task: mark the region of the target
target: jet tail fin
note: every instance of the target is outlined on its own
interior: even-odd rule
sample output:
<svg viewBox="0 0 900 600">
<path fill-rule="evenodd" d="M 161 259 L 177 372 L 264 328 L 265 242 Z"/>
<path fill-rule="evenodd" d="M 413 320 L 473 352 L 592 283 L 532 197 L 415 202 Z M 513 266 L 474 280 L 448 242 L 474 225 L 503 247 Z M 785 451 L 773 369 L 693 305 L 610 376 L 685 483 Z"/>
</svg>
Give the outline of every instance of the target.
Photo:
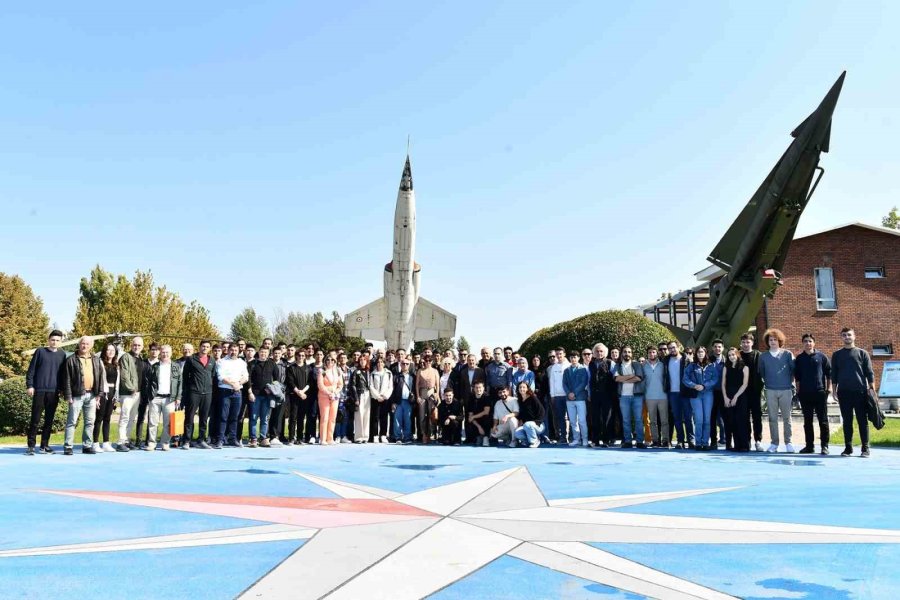
<svg viewBox="0 0 900 600">
<path fill-rule="evenodd" d="M 380 298 L 352 312 L 348 313 L 345 317 L 345 334 L 350 337 L 356 336 L 372 340 L 383 340 L 386 316 L 384 298 Z"/>
<path fill-rule="evenodd" d="M 457 317 L 433 303 L 420 297 L 416 305 L 415 314 L 415 324 L 414 341 L 428 341 L 443 338 L 451 338 L 455 336 Z"/>
</svg>

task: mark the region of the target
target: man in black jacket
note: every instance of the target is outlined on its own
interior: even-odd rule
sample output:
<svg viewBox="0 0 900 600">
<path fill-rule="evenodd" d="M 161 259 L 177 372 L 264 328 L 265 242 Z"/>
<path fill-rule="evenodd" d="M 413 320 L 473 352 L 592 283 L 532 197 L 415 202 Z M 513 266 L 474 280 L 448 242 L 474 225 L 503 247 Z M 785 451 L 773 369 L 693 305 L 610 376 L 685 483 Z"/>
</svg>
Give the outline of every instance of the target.
<svg viewBox="0 0 900 600">
<path fill-rule="evenodd" d="M 207 433 L 207 425 L 212 401 L 213 383 L 216 361 L 210 354 L 211 344 L 208 340 L 202 340 L 199 347 L 199 352 L 185 357 L 182 368 L 183 388 L 185 415 L 185 429 L 181 444 L 182 449 L 190 449 L 193 439 L 194 415 L 199 411 L 199 433 L 197 441 L 193 441 L 194 445 L 202 449 L 211 449 L 206 441 Z"/>
<path fill-rule="evenodd" d="M 310 386 L 308 382 L 309 374 L 309 368 L 306 364 L 306 358 L 305 351 L 301 350 L 296 353 L 295 361 L 287 365 L 286 374 L 286 394 L 288 398 L 288 445 L 303 444 L 304 426 L 308 426 L 307 420 L 310 413 L 309 404 L 315 401 L 310 394 Z"/>
<path fill-rule="evenodd" d="M 747 399 L 751 422 L 752 422 L 753 448 L 759 452 L 763 452 L 762 441 L 762 418 L 761 395 L 764 386 L 758 368 L 760 352 L 754 348 L 755 339 L 752 333 L 746 333 L 741 336 L 740 347 L 741 360 L 749 369 L 749 379 L 748 388 L 744 393 Z"/>
<path fill-rule="evenodd" d="M 862 444 L 860 457 L 869 457 L 870 453 L 868 444 L 869 440 L 867 404 L 869 392 L 874 393 L 874 372 L 869 354 L 864 350 L 855 346 L 855 330 L 845 327 L 841 332 L 843 347 L 832 354 L 831 370 L 833 389 L 833 397 L 838 401 L 842 417 L 845 443 L 845 449 L 841 456 L 852 456 L 853 418 L 855 412 Z"/>
<path fill-rule="evenodd" d="M 91 354 L 93 340 L 86 335 L 80 339 L 77 352 L 67 358 L 62 367 L 60 384 L 65 399 L 68 403 L 68 411 L 64 445 L 64 455 L 73 455 L 74 434 L 79 418 L 79 414 L 83 414 L 82 454 L 94 454 L 92 435 L 96 411 L 101 394 L 105 394 L 106 378 L 105 369 L 99 357 Z"/>
<path fill-rule="evenodd" d="M 696 397 L 696 391 L 687 387 L 683 384 L 684 371 L 689 361 L 688 355 L 680 353 L 680 347 L 677 341 L 671 339 L 667 346 L 668 355 L 665 359 L 664 384 L 669 400 L 669 404 L 672 408 L 676 438 L 676 446 L 684 449 L 693 448 L 695 444 L 691 403 L 691 398 Z"/>
<path fill-rule="evenodd" d="M 40 448 L 41 453 L 51 454 L 55 453 L 49 445 L 53 421 L 58 404 L 60 371 L 66 358 L 65 353 L 58 350 L 63 337 L 62 331 L 53 330 L 48 337 L 47 347 L 38 349 L 32 356 L 26 376 L 26 391 L 32 399 L 31 419 L 29 424 L 26 455 L 34 455 L 36 436 L 41 414 L 44 414 Z"/>
<path fill-rule="evenodd" d="M 617 385 L 612 361 L 608 357 L 608 349 L 605 344 L 599 343 L 592 348 L 593 357 L 589 366 L 591 395 L 590 395 L 592 423 L 588 423 L 592 441 L 595 447 L 612 446 L 615 440 L 615 428 L 613 407 L 617 400 Z"/>
<path fill-rule="evenodd" d="M 445 390 L 444 395 L 444 401 L 439 404 L 438 409 L 438 423 L 441 429 L 441 441 L 443 445 L 460 445 L 461 439 L 461 428 L 464 420 L 462 404 L 454 398 L 454 393 L 452 388 L 448 386 Z"/>
<path fill-rule="evenodd" d="M 393 393 L 391 398 L 394 426 L 393 433 L 396 443 L 411 444 L 412 440 L 411 422 L 412 408 L 416 403 L 415 379 L 410 372 L 410 359 L 404 357 L 400 363 L 400 372 L 395 375 Z"/>
<path fill-rule="evenodd" d="M 275 361 L 269 357 L 269 348 L 264 345 L 259 349 L 256 360 L 251 363 L 248 367 L 250 379 L 250 389 L 248 398 L 250 403 L 250 448 L 257 447 L 257 419 L 259 423 L 259 446 L 264 447 L 269 447 L 269 442 L 267 437 L 270 413 L 274 399 L 267 390 L 267 386 L 277 380 L 277 370 Z"/>
</svg>

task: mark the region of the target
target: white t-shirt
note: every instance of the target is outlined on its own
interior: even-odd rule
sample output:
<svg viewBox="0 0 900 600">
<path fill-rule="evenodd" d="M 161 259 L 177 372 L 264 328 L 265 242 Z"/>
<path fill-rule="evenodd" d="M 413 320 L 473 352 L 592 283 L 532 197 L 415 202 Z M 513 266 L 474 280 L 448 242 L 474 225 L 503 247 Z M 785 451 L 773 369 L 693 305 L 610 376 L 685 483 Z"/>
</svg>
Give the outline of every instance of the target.
<svg viewBox="0 0 900 600">
<path fill-rule="evenodd" d="M 171 361 L 166 363 L 160 363 L 159 368 L 157 395 L 169 395 L 171 392 L 171 376 L 172 364 Z"/>
<path fill-rule="evenodd" d="M 513 396 L 506 399 L 506 407 L 501 400 L 496 401 L 494 407 L 493 418 L 498 421 L 511 412 L 518 413 L 519 411 L 519 406 L 517 400 Z M 509 410 L 506 410 L 508 406 Z"/>
<path fill-rule="evenodd" d="M 634 375 L 633 362 L 626 363 L 621 363 L 619 366 L 619 375 L 624 376 L 629 376 Z M 622 389 L 621 396 L 633 396 L 634 383 L 622 383 Z"/>
<path fill-rule="evenodd" d="M 565 369 L 569 366 L 568 360 L 561 363 L 557 362 L 549 367 L 547 371 L 548 375 L 550 394 L 553 397 L 567 396 L 566 395 L 563 385 L 563 377 Z"/>
</svg>

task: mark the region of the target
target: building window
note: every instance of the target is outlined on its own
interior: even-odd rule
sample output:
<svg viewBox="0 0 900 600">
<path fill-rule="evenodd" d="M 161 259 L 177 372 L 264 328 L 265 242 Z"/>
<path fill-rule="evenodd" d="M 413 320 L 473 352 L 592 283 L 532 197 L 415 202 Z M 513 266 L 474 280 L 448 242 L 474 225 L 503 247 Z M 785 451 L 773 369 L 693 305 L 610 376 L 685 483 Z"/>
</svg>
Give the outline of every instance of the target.
<svg viewBox="0 0 900 600">
<path fill-rule="evenodd" d="M 878 279 L 885 278 L 885 272 L 884 267 L 865 267 L 865 279 Z"/>
<path fill-rule="evenodd" d="M 892 356 L 893 354 L 892 344 L 874 344 L 873 349 L 872 356 Z"/>
<path fill-rule="evenodd" d="M 814 273 L 816 292 L 817 310 L 836 310 L 837 308 L 833 271 L 831 268 L 816 268 Z"/>
</svg>

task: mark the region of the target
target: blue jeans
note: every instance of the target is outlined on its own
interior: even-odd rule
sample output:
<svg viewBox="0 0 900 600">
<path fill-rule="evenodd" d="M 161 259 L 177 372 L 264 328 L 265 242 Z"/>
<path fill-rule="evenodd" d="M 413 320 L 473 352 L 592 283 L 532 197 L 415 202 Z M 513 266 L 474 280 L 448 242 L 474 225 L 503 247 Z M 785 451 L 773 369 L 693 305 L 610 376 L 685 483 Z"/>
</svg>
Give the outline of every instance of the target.
<svg viewBox="0 0 900 600">
<path fill-rule="evenodd" d="M 338 406 L 338 415 L 334 435 L 334 439 L 338 440 L 340 438 L 346 437 L 348 432 L 348 425 L 347 420 L 348 416 L 345 401 L 341 401 Z"/>
<path fill-rule="evenodd" d="M 403 400 L 396 406 L 393 419 L 394 427 L 394 437 L 396 441 L 411 441 L 411 419 L 412 409 L 409 401 Z"/>
<path fill-rule="evenodd" d="M 693 416 L 695 436 L 695 443 L 700 446 L 710 446 L 710 431 L 711 415 L 713 403 L 713 391 L 708 391 L 698 392 L 698 397 L 691 399 L 691 405 Z"/>
<path fill-rule="evenodd" d="M 619 401 L 622 414 L 623 436 L 623 443 L 643 441 L 643 423 L 642 419 L 643 401 L 643 396 L 637 395 L 632 396 L 620 396 Z"/>
<path fill-rule="evenodd" d="M 584 445 L 588 444 L 588 436 L 586 402 L 582 400 L 570 400 L 566 402 L 566 406 L 572 441 Z"/>
<path fill-rule="evenodd" d="M 692 414 L 691 399 L 682 395 L 680 392 L 668 392 L 669 403 L 672 408 L 674 419 L 674 424 L 678 442 L 681 443 L 687 442 L 691 444 L 695 443 L 694 429 L 692 419 Z"/>
<path fill-rule="evenodd" d="M 271 408 L 270 403 L 272 399 L 269 395 L 257 395 L 254 402 L 250 403 L 250 439 L 253 440 L 257 439 L 257 419 L 259 419 L 259 437 L 263 438 L 267 437 L 270 412 Z"/>
<path fill-rule="evenodd" d="M 557 429 L 558 440 L 560 443 L 564 443 L 568 441 L 566 430 L 566 416 L 567 412 L 566 401 L 566 396 L 553 396 L 551 399 L 552 408 L 555 422 Z"/>
<path fill-rule="evenodd" d="M 221 398 L 220 428 L 219 429 L 218 442 L 223 445 L 226 441 L 232 443 L 236 442 L 236 435 L 237 419 L 240 411 L 242 400 L 242 395 L 241 390 L 230 391 L 226 388 L 220 388 Z"/>
<path fill-rule="evenodd" d="M 516 429 L 515 434 L 516 439 L 529 445 L 539 442 L 540 438 L 545 432 L 545 424 L 532 421 L 528 421 L 518 428 Z"/>
</svg>

